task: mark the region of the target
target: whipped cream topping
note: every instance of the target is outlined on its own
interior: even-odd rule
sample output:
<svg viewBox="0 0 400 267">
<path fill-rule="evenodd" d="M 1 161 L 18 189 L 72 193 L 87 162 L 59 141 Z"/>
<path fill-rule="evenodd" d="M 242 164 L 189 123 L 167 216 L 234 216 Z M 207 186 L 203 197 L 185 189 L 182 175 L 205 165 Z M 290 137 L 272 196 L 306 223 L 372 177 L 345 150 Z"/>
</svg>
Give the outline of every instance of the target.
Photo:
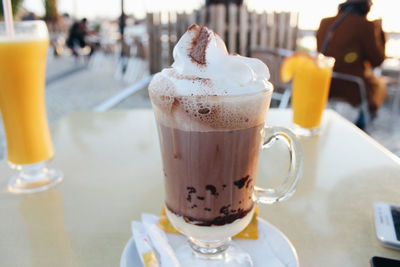
<svg viewBox="0 0 400 267">
<path fill-rule="evenodd" d="M 211 30 L 204 26 L 192 25 L 182 37 L 176 45 L 173 52 L 174 62 L 171 68 L 167 68 L 158 74 L 169 80 L 174 86 L 175 96 L 206 95 L 216 95 L 216 96 L 249 94 L 267 90 L 272 90 L 272 85 L 268 80 L 270 76 L 267 66 L 261 61 L 257 59 L 245 57 L 235 54 L 229 54 L 223 40 Z"/>
</svg>

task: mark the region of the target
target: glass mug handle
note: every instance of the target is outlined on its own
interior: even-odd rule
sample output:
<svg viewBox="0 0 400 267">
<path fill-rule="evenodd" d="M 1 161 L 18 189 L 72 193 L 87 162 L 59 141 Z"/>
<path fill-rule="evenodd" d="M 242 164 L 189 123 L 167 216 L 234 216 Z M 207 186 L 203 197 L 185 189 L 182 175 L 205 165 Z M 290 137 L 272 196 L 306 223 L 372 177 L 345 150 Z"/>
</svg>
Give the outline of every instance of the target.
<svg viewBox="0 0 400 267">
<path fill-rule="evenodd" d="M 262 150 L 268 149 L 276 141 L 281 139 L 286 142 L 290 155 L 290 167 L 287 175 L 281 184 L 276 188 L 272 188 L 266 189 L 255 186 L 255 191 L 254 191 L 256 202 L 263 204 L 272 204 L 283 201 L 291 197 L 295 191 L 302 174 L 303 166 L 303 152 L 299 141 L 292 131 L 283 127 L 264 127 L 264 140 L 262 146 Z"/>
</svg>

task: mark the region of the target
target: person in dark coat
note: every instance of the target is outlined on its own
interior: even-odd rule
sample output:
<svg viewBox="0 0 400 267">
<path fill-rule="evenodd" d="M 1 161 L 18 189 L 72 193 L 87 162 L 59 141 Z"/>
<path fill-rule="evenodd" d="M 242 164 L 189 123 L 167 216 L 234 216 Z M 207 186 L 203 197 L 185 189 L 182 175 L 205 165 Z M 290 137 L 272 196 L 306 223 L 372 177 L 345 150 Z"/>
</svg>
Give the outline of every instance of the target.
<svg viewBox="0 0 400 267">
<path fill-rule="evenodd" d="M 372 69 L 382 64 L 385 58 L 385 36 L 382 29 L 381 20 L 373 21 L 368 21 L 366 17 L 370 9 L 372 4 L 371 0 L 349 0 L 339 5 L 339 11 L 336 16 L 322 19 L 316 35 L 318 51 L 328 56 L 334 57 L 336 60 L 333 71 L 357 76 L 362 78 L 365 82 L 367 94 L 369 109 L 372 115 L 375 115 L 377 110 L 383 103 L 387 97 L 386 90 L 386 86 L 383 80 L 373 74 Z M 337 79 L 333 79 L 331 84 L 330 95 L 332 97 L 342 99 L 356 107 L 360 104 L 361 98 L 357 84 Z"/>
</svg>

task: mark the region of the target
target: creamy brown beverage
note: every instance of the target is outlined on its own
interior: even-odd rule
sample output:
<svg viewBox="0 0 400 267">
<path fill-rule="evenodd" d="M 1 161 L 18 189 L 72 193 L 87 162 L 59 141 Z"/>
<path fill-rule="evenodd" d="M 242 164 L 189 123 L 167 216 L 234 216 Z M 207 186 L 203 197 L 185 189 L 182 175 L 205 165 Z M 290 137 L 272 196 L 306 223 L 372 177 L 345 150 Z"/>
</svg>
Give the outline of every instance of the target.
<svg viewBox="0 0 400 267">
<path fill-rule="evenodd" d="M 269 74 L 267 67 L 259 60 L 228 54 L 225 45 L 220 37 L 207 28 L 193 25 L 180 40 L 174 50 L 174 65 L 155 75 L 149 87 L 149 91 L 157 121 L 164 171 L 166 196 L 165 201 L 168 216 L 174 226 L 183 233 L 201 240 L 213 240 L 238 233 L 250 222 L 254 209 L 253 193 L 257 175 L 259 149 L 263 139 L 263 128 L 272 92 L 272 85 L 268 82 Z"/>
<path fill-rule="evenodd" d="M 259 152 L 258 148 L 261 141 L 260 135 L 263 125 L 245 129 L 238 129 L 227 131 L 211 131 L 207 132 L 193 131 L 184 131 L 160 125 L 160 132 L 162 140 L 173 140 L 173 142 L 162 142 L 162 154 L 164 161 L 164 172 L 166 179 L 167 198 L 166 203 L 167 208 L 174 213 L 183 216 L 185 220 L 189 221 L 196 225 L 204 226 L 223 225 L 234 221 L 243 217 L 250 212 L 253 207 L 252 194 L 254 185 L 253 180 L 256 176 L 256 171 Z M 231 160 L 234 155 L 235 160 Z"/>
</svg>

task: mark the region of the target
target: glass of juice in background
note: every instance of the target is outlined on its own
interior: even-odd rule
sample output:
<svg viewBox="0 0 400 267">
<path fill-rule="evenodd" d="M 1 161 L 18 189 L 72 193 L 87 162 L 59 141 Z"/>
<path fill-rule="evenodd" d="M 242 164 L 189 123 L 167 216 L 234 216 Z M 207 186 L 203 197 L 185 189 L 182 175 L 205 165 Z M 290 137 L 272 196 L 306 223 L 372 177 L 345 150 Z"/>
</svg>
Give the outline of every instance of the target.
<svg viewBox="0 0 400 267">
<path fill-rule="evenodd" d="M 312 136 L 319 133 L 322 116 L 328 97 L 331 80 L 332 72 L 335 60 L 331 57 L 327 57 L 321 54 L 314 56 L 304 53 L 297 52 L 284 61 L 282 66 L 283 70 L 286 74 L 281 72 L 283 80 L 287 81 L 289 76 L 292 80 L 292 98 L 291 100 L 293 112 L 294 131 L 300 135 L 307 136 Z"/>
<path fill-rule="evenodd" d="M 31 193 L 45 190 L 62 181 L 63 176 L 60 171 L 47 168 L 46 162 L 53 158 L 54 150 L 49 130 L 46 113 L 44 94 L 46 59 L 49 43 L 49 39 L 46 24 L 42 21 L 31 21 L 27 22 L 16 22 L 14 26 L 15 36 L 6 36 L 4 23 L 0 23 L 0 107 L 6 135 L 8 160 L 11 167 L 19 172 L 8 182 L 8 191 L 15 193 Z"/>
</svg>

